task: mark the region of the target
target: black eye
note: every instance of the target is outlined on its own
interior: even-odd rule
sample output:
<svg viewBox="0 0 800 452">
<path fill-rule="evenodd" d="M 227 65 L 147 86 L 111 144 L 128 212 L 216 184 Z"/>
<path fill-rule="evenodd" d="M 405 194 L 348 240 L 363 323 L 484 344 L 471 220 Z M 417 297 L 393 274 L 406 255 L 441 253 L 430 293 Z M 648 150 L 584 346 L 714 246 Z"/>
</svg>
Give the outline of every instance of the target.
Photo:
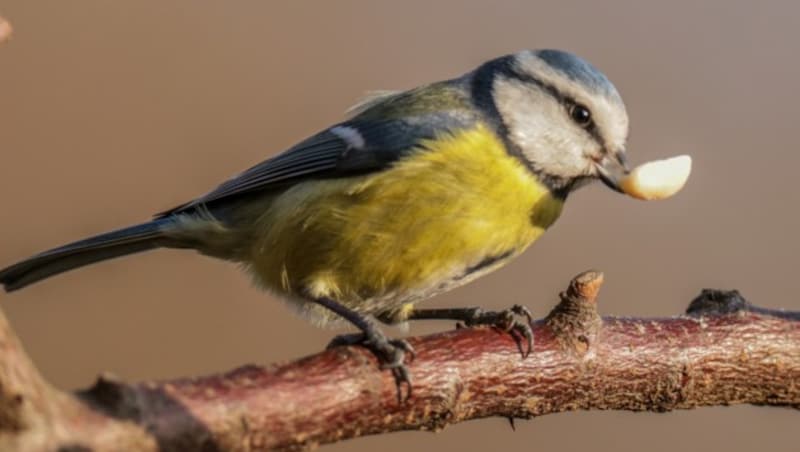
<svg viewBox="0 0 800 452">
<path fill-rule="evenodd" d="M 588 108 L 580 104 L 571 104 L 569 107 L 569 113 L 571 117 L 575 123 L 582 127 L 587 127 L 592 124 L 592 120 L 591 113 Z"/>
</svg>

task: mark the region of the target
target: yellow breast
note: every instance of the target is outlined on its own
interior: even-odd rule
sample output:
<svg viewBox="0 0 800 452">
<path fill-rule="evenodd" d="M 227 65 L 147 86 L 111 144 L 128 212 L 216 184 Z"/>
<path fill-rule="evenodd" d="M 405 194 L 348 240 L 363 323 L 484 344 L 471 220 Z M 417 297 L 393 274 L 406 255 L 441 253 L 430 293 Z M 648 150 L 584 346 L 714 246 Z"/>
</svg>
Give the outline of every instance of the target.
<svg viewBox="0 0 800 452">
<path fill-rule="evenodd" d="M 418 150 L 386 170 L 362 176 L 302 182 L 275 197 L 269 209 L 259 218 L 253 235 L 257 237 L 246 262 L 259 282 L 268 288 L 292 296 L 328 296 L 360 312 L 375 313 L 421 299 L 470 279 L 469 271 L 496 266 L 525 249 L 559 216 L 562 204 L 516 159 L 508 155 L 499 139 L 483 126 L 469 131 L 423 143 Z"/>
</svg>

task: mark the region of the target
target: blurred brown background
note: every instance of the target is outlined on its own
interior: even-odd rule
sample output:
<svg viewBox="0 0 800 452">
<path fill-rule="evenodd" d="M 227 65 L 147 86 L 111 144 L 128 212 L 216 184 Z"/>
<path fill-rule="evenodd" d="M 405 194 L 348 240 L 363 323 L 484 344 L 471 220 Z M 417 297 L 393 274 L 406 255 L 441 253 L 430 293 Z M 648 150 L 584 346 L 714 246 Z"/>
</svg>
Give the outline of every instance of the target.
<svg viewBox="0 0 800 452">
<path fill-rule="evenodd" d="M 0 11 L 16 27 L 13 39 L 0 47 L 0 198 L 2 205 L 0 267 L 61 243 L 140 220 L 206 191 L 225 178 L 337 120 L 351 103 L 368 90 L 405 88 L 463 73 L 483 60 L 522 48 L 555 47 L 577 52 L 605 71 L 623 95 L 633 124 L 629 149 L 633 162 L 691 152 L 696 171 L 684 192 L 669 201 L 644 203 L 613 194 L 599 184 L 575 194 L 559 222 L 525 256 L 496 274 L 429 302 L 428 306 L 528 304 L 543 316 L 571 276 L 592 266 L 605 271 L 607 282 L 600 299 L 603 313 L 631 316 L 666 316 L 679 313 L 702 287 L 737 288 L 754 303 L 799 310 L 795 265 L 800 245 L 795 176 L 800 160 L 798 143 L 800 6 L 792 2 L 666 2 L 476 1 L 315 2 L 115 1 L 37 2 L 5 0 Z M 315 329 L 270 297 L 254 289 L 233 265 L 178 251 L 161 251 L 86 268 L 0 298 L 3 308 L 42 372 L 63 389 L 89 385 L 99 371 L 108 370 L 130 380 L 167 378 L 221 371 L 243 364 L 284 360 L 319 351 L 335 332 Z M 797 413 L 780 409 L 733 407 L 660 414 L 605 412 L 559 414 L 521 423 L 513 433 L 505 420 L 490 419 L 453 426 L 438 434 L 414 432 L 355 440 L 334 446 L 328 450 L 393 450 L 458 448 L 462 450 L 664 450 L 796 450 Z M 452 327 L 443 323 L 414 326 L 413 334 Z"/>
</svg>

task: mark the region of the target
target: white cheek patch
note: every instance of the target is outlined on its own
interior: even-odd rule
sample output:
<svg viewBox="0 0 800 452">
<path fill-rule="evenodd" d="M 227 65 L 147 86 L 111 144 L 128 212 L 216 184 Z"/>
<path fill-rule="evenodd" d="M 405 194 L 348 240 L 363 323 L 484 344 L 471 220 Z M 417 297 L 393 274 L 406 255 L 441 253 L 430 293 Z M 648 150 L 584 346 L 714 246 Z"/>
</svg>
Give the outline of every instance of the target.
<svg viewBox="0 0 800 452">
<path fill-rule="evenodd" d="M 357 150 L 364 149 L 365 145 L 364 137 L 361 134 L 356 128 L 348 126 L 336 126 L 329 129 L 330 132 L 347 143 L 349 148 Z"/>
<path fill-rule="evenodd" d="M 591 138 L 583 131 L 578 129 L 567 117 L 562 106 L 548 94 L 517 81 L 499 78 L 495 82 L 494 89 L 496 105 L 508 128 L 511 140 L 520 148 L 527 159 L 536 167 L 551 175 L 567 178 L 573 178 L 586 175 L 593 168 L 584 154 L 585 150 L 596 147 Z"/>
</svg>

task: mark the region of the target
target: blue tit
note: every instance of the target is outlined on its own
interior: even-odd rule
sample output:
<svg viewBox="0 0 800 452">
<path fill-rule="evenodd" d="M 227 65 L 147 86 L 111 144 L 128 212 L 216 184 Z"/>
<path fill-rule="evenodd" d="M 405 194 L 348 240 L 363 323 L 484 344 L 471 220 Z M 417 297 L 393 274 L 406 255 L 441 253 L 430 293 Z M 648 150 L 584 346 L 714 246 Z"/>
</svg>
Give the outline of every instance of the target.
<svg viewBox="0 0 800 452">
<path fill-rule="evenodd" d="M 58 247 L 0 270 L 0 281 L 7 292 L 17 290 L 50 276 L 103 260 L 162 247 L 189 249 L 240 264 L 252 277 L 256 285 L 280 296 L 318 325 L 348 321 L 363 332 L 359 337 L 399 379 L 407 380 L 403 359 L 411 350 L 406 342 L 388 339 L 377 326 L 376 319 L 387 324 L 426 318 L 453 318 L 471 325 L 508 321 L 510 311 L 486 312 L 476 309 L 419 309 L 417 303 L 494 271 L 518 256 L 556 221 L 570 192 L 598 178 L 619 192 L 620 180 L 627 172 L 624 147 L 628 132 L 628 117 L 618 91 L 602 73 L 578 56 L 558 50 L 522 51 L 496 58 L 461 76 L 401 92 L 382 93 L 357 105 L 350 118 L 318 133 L 283 152 L 233 177 L 201 197 L 156 215 L 153 220 Z M 520 327 L 529 338 L 530 328 Z"/>
</svg>

